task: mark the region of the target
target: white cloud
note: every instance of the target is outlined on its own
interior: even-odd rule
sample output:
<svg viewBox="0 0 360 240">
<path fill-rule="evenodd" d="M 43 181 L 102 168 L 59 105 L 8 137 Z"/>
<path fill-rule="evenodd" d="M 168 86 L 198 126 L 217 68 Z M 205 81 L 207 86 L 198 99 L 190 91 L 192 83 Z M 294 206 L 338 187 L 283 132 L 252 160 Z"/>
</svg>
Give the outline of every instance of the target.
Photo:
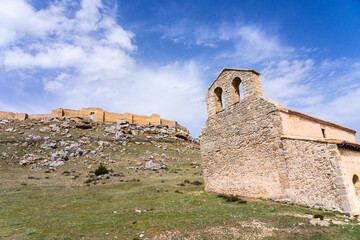
<svg viewBox="0 0 360 240">
<path fill-rule="evenodd" d="M 258 28 L 251 26 L 243 26 L 232 31 L 230 37 L 235 43 L 236 52 L 234 54 L 238 57 L 240 57 L 247 61 L 249 61 L 253 63 L 260 62 L 267 59 L 284 57 L 294 52 L 293 48 L 285 46 L 285 45 L 280 43 L 279 39 L 275 36 L 270 36 L 268 35 Z"/>
<path fill-rule="evenodd" d="M 225 59 L 228 61 L 246 62 L 251 64 L 255 64 L 267 60 L 276 58 L 279 59 L 286 57 L 295 52 L 295 49 L 282 43 L 276 35 L 269 35 L 261 28 L 253 25 L 243 24 L 235 24 L 224 23 L 219 26 L 194 25 L 191 21 L 182 20 L 175 24 L 168 26 L 160 26 L 163 32 L 162 39 L 169 39 L 176 43 L 184 43 L 188 45 L 195 45 L 213 48 L 218 48 L 219 52 L 217 59 Z M 311 50 L 303 48 L 303 51 L 309 51 Z"/>
<path fill-rule="evenodd" d="M 262 75 L 262 85 L 264 95 L 279 102 L 288 108 L 302 112 L 338 124 L 357 129 L 359 128 L 360 115 L 356 113 L 360 112 L 360 84 L 358 80 L 360 77 L 360 63 L 351 59 L 344 59 L 344 58 L 332 60 L 327 59 L 323 61 L 317 62 L 313 59 L 308 59 L 295 58 L 295 59 L 270 62 L 266 64 L 265 68 L 261 71 Z"/>
<path fill-rule="evenodd" d="M 276 100 L 285 104 L 284 102 L 290 102 L 298 101 L 297 98 L 311 95 L 312 91 L 309 82 L 310 79 L 312 79 L 312 75 L 314 71 L 315 65 L 312 59 L 293 60 L 289 60 L 273 61 L 267 64 L 265 68 L 261 72 L 262 85 L 265 96 L 270 96 Z"/>
<path fill-rule="evenodd" d="M 304 47 L 298 50 L 283 43 L 279 36 L 270 34 L 255 25 L 233 25 L 224 23 L 220 26 L 200 26 L 188 20 L 183 20 L 174 25 L 162 26 L 162 39 L 170 39 L 176 43 L 211 48 L 211 53 L 204 53 L 206 59 L 200 60 L 174 61 L 159 67 L 156 62 L 139 65 L 135 60 L 138 48 L 134 43 L 135 34 L 121 27 L 109 12 L 109 8 L 99 0 L 82 0 L 81 4 L 69 0 L 57 1 L 50 4 L 48 8 L 37 11 L 26 0 L 0 0 L 0 73 L 12 74 L 11 80 L 19 76 L 15 86 L 40 84 L 46 97 L 50 97 L 51 101 L 44 102 L 42 106 L 24 105 L 29 111 L 42 112 L 46 109 L 61 107 L 76 108 L 95 106 L 116 112 L 132 112 L 138 114 L 147 114 L 158 113 L 164 118 L 178 121 L 196 134 L 200 132 L 203 122 L 206 118 L 205 93 L 209 84 L 205 79 L 210 80 L 215 69 L 222 63 L 226 67 L 256 68 L 261 74 L 264 95 L 278 101 L 287 107 L 342 124 L 355 125 L 360 119 L 355 115 L 360 109 L 360 62 L 345 58 L 321 61 L 311 57 L 312 52 L 318 52 L 317 48 Z M 0 107 L 17 111 L 14 107 L 0 102 Z M 37 94 L 34 89 L 28 95 Z"/>
<path fill-rule="evenodd" d="M 0 9 L 7 4 L 27 13 L 22 16 L 14 16 L 17 20 L 17 24 L 0 24 L 5 29 L 13 33 L 14 37 L 5 39 L 0 52 L 3 57 L 2 64 L 8 72 L 20 74 L 25 71 L 34 71 L 41 76 L 44 90 L 52 96 L 51 103 L 57 107 L 76 108 L 94 106 L 101 107 L 109 111 L 120 112 L 132 112 L 138 114 L 147 114 L 158 113 L 164 118 L 175 120 L 186 126 L 195 133 L 200 131 L 205 116 L 204 91 L 207 87 L 203 85 L 201 70 L 194 61 L 174 62 L 162 67 L 140 66 L 135 62 L 134 57 L 137 48 L 133 43 L 134 34 L 118 25 L 115 20 L 107 13 L 106 8 L 100 0 L 83 0 L 73 14 L 69 14 L 69 8 L 75 6 L 66 1 L 52 3 L 49 8 L 36 11 L 26 2 L 18 0 L 13 2 L 9 1 L 0 3 Z M 19 26 L 28 20 L 37 27 L 31 31 Z M 8 16 L 0 16 L 6 22 L 12 19 Z"/>
</svg>

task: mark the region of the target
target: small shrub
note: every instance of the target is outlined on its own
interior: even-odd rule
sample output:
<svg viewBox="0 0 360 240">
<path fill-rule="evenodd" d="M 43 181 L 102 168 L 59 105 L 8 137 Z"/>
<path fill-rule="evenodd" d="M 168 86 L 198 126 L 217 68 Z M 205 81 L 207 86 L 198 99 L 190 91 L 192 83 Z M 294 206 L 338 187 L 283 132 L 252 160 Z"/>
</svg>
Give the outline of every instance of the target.
<svg viewBox="0 0 360 240">
<path fill-rule="evenodd" d="M 191 182 L 187 179 L 183 181 L 185 182 L 183 183 L 189 183 Z"/>
<path fill-rule="evenodd" d="M 247 201 L 239 198 L 237 202 L 239 204 L 246 204 L 247 202 Z"/>
<path fill-rule="evenodd" d="M 319 213 L 320 214 L 313 214 L 313 218 L 320 218 L 318 219 L 323 220 L 324 219 L 324 215 Z"/>
<path fill-rule="evenodd" d="M 218 194 L 217 196 L 224 199 L 228 202 L 235 202 L 239 200 L 239 199 L 237 196 L 231 195 L 222 194 Z"/>
<path fill-rule="evenodd" d="M 202 185 L 202 182 L 196 180 L 196 181 L 191 182 L 192 185 L 196 185 L 197 186 Z"/>
<path fill-rule="evenodd" d="M 239 204 L 243 204 L 247 203 L 247 201 L 242 199 L 237 196 L 233 195 L 219 194 L 218 193 L 217 197 L 222 198 L 226 200 L 226 202 L 237 202 Z"/>
<path fill-rule="evenodd" d="M 104 166 L 101 164 L 100 165 L 95 171 L 95 175 L 97 176 L 109 173 L 108 169 Z"/>
<path fill-rule="evenodd" d="M 221 198 L 226 199 L 227 195 L 225 194 L 218 194 L 217 197 Z"/>
<path fill-rule="evenodd" d="M 228 196 L 227 195 L 226 201 L 229 202 L 236 202 L 240 199 L 236 196 L 232 195 Z"/>
</svg>

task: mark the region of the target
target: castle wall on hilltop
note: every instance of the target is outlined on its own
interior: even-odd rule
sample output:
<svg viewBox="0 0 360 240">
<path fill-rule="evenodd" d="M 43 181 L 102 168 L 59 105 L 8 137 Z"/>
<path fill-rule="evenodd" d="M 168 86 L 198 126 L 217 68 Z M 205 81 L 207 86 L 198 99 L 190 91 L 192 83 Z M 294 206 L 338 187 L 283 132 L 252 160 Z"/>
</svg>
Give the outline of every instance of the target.
<svg viewBox="0 0 360 240">
<path fill-rule="evenodd" d="M 137 124 L 142 124 L 146 125 L 149 124 L 162 125 L 175 126 L 179 129 L 188 132 L 186 128 L 182 126 L 175 121 L 163 119 L 162 120 L 158 114 L 152 114 L 151 116 L 139 115 L 128 113 L 121 114 L 117 113 L 108 112 L 100 108 L 82 108 L 81 110 L 77 110 L 65 109 L 60 108 L 58 109 L 54 109 L 51 114 L 30 114 L 22 113 L 4 112 L 0 112 L 0 118 L 13 119 L 24 120 L 28 118 L 31 119 L 39 119 L 51 117 L 71 117 L 73 116 L 87 118 L 95 120 L 93 121 L 102 122 L 107 121 L 112 122 L 116 122 L 120 120 L 126 120 L 130 123 Z"/>
<path fill-rule="evenodd" d="M 207 191 L 253 197 L 262 197 L 276 200 L 292 202 L 303 205 L 347 212 L 353 215 L 360 215 L 360 145 L 356 142 L 355 131 L 338 125 L 287 109 L 280 104 L 262 96 L 259 74 L 252 70 L 224 69 L 210 87 L 206 95 L 208 118 L 201 132 L 201 153 L 203 161 L 205 187 Z"/>
</svg>

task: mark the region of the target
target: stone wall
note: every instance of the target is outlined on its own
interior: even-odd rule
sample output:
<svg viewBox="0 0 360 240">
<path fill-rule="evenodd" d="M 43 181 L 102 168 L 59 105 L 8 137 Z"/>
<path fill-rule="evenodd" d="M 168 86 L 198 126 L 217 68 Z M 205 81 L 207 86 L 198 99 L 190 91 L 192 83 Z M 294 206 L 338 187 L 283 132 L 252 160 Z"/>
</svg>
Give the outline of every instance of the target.
<svg viewBox="0 0 360 240">
<path fill-rule="evenodd" d="M 30 119 L 42 119 L 50 117 L 52 117 L 52 115 L 50 114 L 29 114 L 28 117 Z"/>
<path fill-rule="evenodd" d="M 165 119 L 161 119 L 158 114 L 152 114 L 151 116 L 139 115 L 128 113 L 123 114 L 108 112 L 100 108 L 83 108 L 80 110 L 64 109 L 60 108 L 58 109 L 54 109 L 51 114 L 34 114 L 28 115 L 24 113 L 0 112 L 0 118 L 12 119 L 25 120 L 26 118 L 35 119 L 41 119 L 51 117 L 69 117 L 73 116 L 87 118 L 91 118 L 95 121 L 100 122 L 116 122 L 122 120 L 126 120 L 132 124 L 142 124 L 147 125 L 151 124 L 158 125 L 166 125 L 171 127 L 174 126 L 178 129 L 184 131 L 188 133 L 187 129 L 179 124 L 175 121 Z"/>
<path fill-rule="evenodd" d="M 15 113 L 13 112 L 8 112 L 0 111 L 0 118 L 13 119 L 15 119 Z"/>
<path fill-rule="evenodd" d="M 245 99 L 231 106 L 208 119 L 202 131 L 201 138 L 201 153 L 203 161 L 204 171 L 205 188 L 207 191 L 248 196 L 253 197 L 272 197 L 281 198 L 283 194 L 283 189 L 279 171 L 281 162 L 276 150 L 279 144 L 280 121 L 278 116 L 275 111 L 276 107 L 262 98 L 254 96 Z M 249 107 L 253 111 L 248 111 Z"/>
<path fill-rule="evenodd" d="M 210 87 L 206 95 L 208 118 L 201 132 L 201 153 L 203 162 L 205 190 L 219 193 L 232 194 L 253 197 L 261 197 L 293 202 L 297 204 L 334 210 L 341 210 L 354 215 L 359 215 L 360 195 L 360 151 L 343 149 L 349 147 L 359 150 L 354 131 L 341 126 L 286 109 L 282 105 L 262 96 L 259 74 L 251 70 L 224 69 Z M 239 94 L 242 87 L 245 96 Z M 344 140 L 353 144 L 345 145 Z"/>
<path fill-rule="evenodd" d="M 201 133 L 201 151 L 204 169 L 205 189 L 209 191 L 231 194 L 243 195 L 253 197 L 273 197 L 280 198 L 284 197 L 284 189 L 287 184 L 283 176 L 283 160 L 278 154 L 281 127 L 279 115 L 277 111 L 278 105 L 262 97 L 259 74 L 251 70 L 238 71 L 231 69 L 224 69 L 210 87 L 206 97 L 209 116 Z M 223 95 L 222 109 L 218 108 L 217 102 L 219 98 L 216 94 L 220 87 Z M 239 90 L 242 86 L 244 96 L 239 96 Z"/>
<path fill-rule="evenodd" d="M 355 131 L 335 124 L 333 123 L 322 120 L 300 113 L 286 109 L 281 111 L 280 110 L 280 114 L 282 129 L 282 134 L 290 136 L 299 136 L 317 138 L 324 138 L 322 130 L 324 131 L 325 138 L 340 139 L 355 143 L 357 143 Z"/>
<path fill-rule="evenodd" d="M 339 161 L 339 165 L 343 176 L 343 183 L 346 189 L 347 197 L 350 207 L 355 214 L 353 215 L 360 215 L 360 182 L 356 180 L 356 175 L 359 179 L 360 175 L 360 151 L 357 151 L 349 149 L 339 148 L 340 157 Z"/>
<path fill-rule="evenodd" d="M 320 207 L 325 209 L 350 211 L 349 206 L 343 204 L 343 200 L 346 196 L 346 191 L 343 185 L 342 173 L 339 164 L 340 157 L 337 146 L 336 144 L 323 143 L 314 141 L 309 141 L 297 139 L 288 139 L 284 138 L 282 141 L 283 149 L 286 162 L 287 173 L 289 181 L 289 186 L 286 190 L 286 194 L 290 198 L 292 202 L 302 205 L 314 207 Z"/>
<path fill-rule="evenodd" d="M 261 86 L 259 77 L 259 73 L 252 70 L 225 69 L 224 69 L 219 75 L 218 77 L 210 87 L 206 95 L 208 115 L 210 116 L 215 114 L 225 108 L 245 98 L 252 96 L 262 96 Z M 217 89 L 221 90 L 221 94 L 223 95 L 223 101 L 221 101 L 221 96 L 218 100 L 215 92 Z M 241 93 L 238 90 L 239 87 L 242 88 L 244 96 L 237 96 Z M 234 87 L 234 82 L 238 82 L 241 86 Z"/>
<path fill-rule="evenodd" d="M 0 119 L 13 119 L 24 120 L 29 116 L 25 113 L 18 113 L 8 112 L 0 111 Z"/>
</svg>

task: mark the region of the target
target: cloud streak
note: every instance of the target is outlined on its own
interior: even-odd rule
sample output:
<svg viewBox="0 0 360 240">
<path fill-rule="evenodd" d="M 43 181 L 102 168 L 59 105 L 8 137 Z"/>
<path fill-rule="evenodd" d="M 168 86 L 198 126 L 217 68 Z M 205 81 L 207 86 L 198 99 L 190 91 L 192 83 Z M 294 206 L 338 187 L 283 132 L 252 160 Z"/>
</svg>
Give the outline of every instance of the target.
<svg viewBox="0 0 360 240">
<path fill-rule="evenodd" d="M 0 3 L 0 9 L 18 9 L 23 14 L 10 15 L 0 14 L 1 23 L 0 28 L 13 34 L 2 36 L 0 52 L 3 57 L 1 63 L 3 72 L 8 75 L 14 74 L 25 83 L 29 80 L 29 75 L 34 75 L 41 77 L 41 86 L 47 97 L 51 97 L 49 108 L 59 107 L 78 108 L 90 106 L 98 106 L 114 112 L 132 112 L 138 114 L 146 114 L 159 113 L 162 117 L 178 121 L 182 124 L 187 126 L 196 133 L 203 123 L 205 116 L 203 93 L 205 87 L 202 80 L 201 72 L 198 68 L 198 64 L 192 60 L 171 62 L 164 66 L 154 67 L 150 64 L 146 65 L 139 65 L 135 59 L 137 47 L 133 42 L 135 35 L 130 31 L 122 28 L 109 13 L 100 0 L 84 0 L 79 4 L 73 4 L 69 1 L 58 1 L 52 4 L 46 9 L 35 11 L 30 4 L 21 0 L 5 1 Z M 20 25 L 25 22 L 29 23 L 28 28 Z M 37 26 L 31 29 L 30 25 Z M 14 109 L 6 105 L 8 109 Z"/>
<path fill-rule="evenodd" d="M 190 19 L 181 19 L 156 28 L 157 37 L 156 41 L 168 41 L 176 46 L 176 50 L 191 49 L 195 52 L 200 49 L 201 54 L 185 57 L 178 55 L 169 60 L 164 64 L 154 56 L 153 60 L 145 62 L 139 60 L 139 52 L 144 51 L 136 43 L 135 33 L 119 25 L 112 13 L 111 7 L 98 0 L 84 0 L 77 2 L 66 0 L 53 2 L 46 8 L 37 10 L 26 0 L 2 0 L 0 4 L 0 88 L 4 89 L 0 98 L 0 106 L 3 110 L 16 111 L 31 111 L 38 113 L 58 107 L 75 108 L 95 106 L 116 112 L 132 112 L 138 114 L 146 114 L 159 113 L 162 117 L 178 121 L 189 129 L 195 136 L 199 134 L 206 117 L 205 93 L 208 87 L 223 67 L 252 68 L 262 73 L 261 77 L 264 95 L 281 103 L 287 107 L 350 127 L 357 128 L 360 120 L 356 113 L 360 110 L 360 61 L 355 59 L 322 59 L 319 55 L 318 46 L 296 48 L 283 42 L 280 34 L 270 34 L 257 24 L 240 22 L 234 23 L 226 22 L 216 25 L 205 23 L 196 24 Z M 13 103 L 4 101 L 8 97 L 19 99 Z"/>
</svg>

